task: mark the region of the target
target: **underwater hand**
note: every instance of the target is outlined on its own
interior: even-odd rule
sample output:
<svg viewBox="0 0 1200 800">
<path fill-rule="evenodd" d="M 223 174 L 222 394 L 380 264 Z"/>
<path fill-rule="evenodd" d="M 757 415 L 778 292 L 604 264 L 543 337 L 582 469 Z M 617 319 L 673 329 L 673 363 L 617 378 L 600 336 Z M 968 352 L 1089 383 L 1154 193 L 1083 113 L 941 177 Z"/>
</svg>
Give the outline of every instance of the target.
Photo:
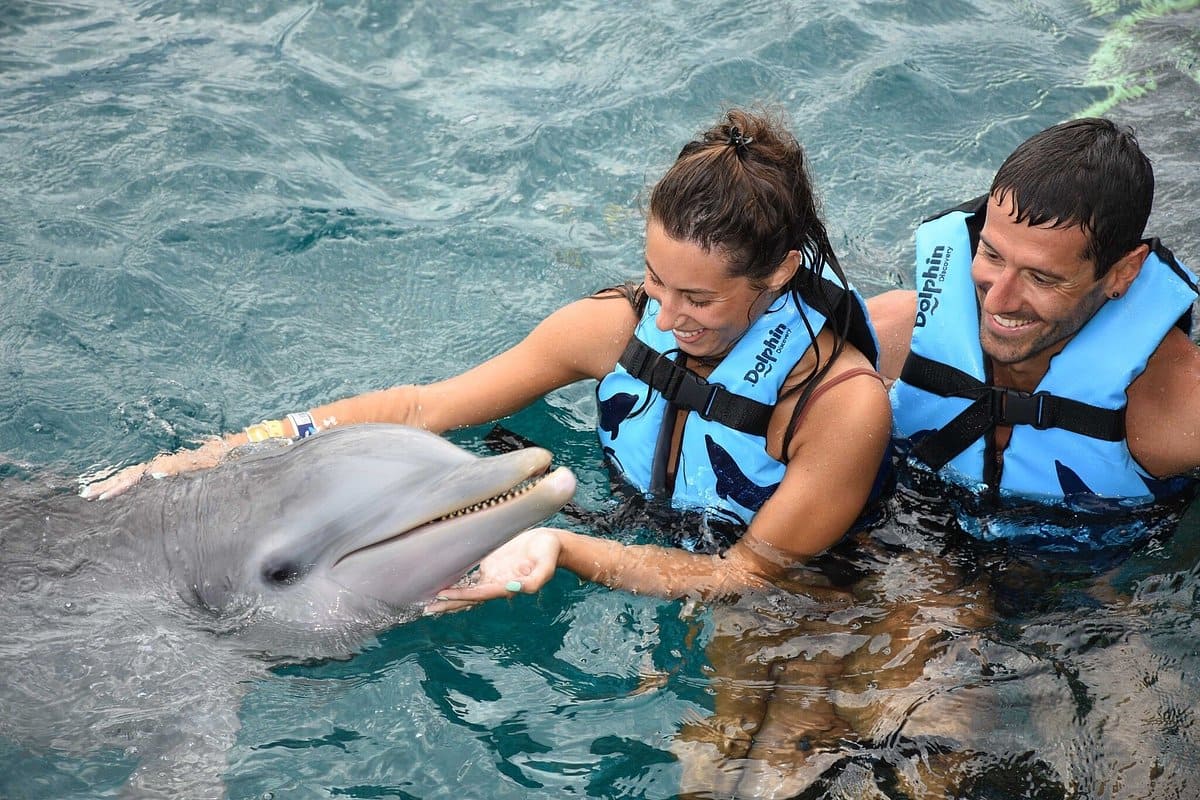
<svg viewBox="0 0 1200 800">
<path fill-rule="evenodd" d="M 134 485 L 145 475 L 158 479 L 184 472 L 215 466 L 228 449 L 223 439 L 215 438 L 209 440 L 199 448 L 160 455 L 148 462 L 128 466 L 99 481 L 89 482 L 91 476 L 82 476 L 80 481 L 87 482 L 80 491 L 80 496 L 86 499 L 108 499 L 124 492 Z"/>
<path fill-rule="evenodd" d="M 522 593 L 533 594 L 540 590 L 552 577 L 557 567 L 561 545 L 555 528 L 541 527 L 525 531 L 495 550 L 481 561 L 475 582 L 471 585 L 450 587 L 439 592 L 437 599 L 424 608 L 428 614 L 460 610 L 483 601 Z"/>
</svg>

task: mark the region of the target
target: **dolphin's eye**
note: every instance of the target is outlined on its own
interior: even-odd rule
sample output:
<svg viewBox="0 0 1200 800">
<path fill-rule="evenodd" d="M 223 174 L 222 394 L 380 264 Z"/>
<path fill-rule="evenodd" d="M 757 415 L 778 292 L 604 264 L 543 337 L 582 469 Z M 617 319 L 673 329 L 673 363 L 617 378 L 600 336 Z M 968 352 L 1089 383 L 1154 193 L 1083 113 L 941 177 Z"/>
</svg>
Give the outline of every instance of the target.
<svg viewBox="0 0 1200 800">
<path fill-rule="evenodd" d="M 298 564 L 288 562 L 265 565 L 263 572 L 263 577 L 266 582 L 277 585 L 292 585 L 302 577 L 302 571 Z"/>
</svg>

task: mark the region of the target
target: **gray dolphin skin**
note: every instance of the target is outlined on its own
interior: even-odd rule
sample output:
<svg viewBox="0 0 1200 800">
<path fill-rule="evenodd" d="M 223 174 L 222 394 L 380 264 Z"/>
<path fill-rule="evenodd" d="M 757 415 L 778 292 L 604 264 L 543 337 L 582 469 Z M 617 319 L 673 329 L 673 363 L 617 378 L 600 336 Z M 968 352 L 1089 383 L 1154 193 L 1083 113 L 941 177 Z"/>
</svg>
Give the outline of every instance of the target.
<svg viewBox="0 0 1200 800">
<path fill-rule="evenodd" d="M 333 429 L 289 446 L 261 447 L 214 468 L 159 481 L 147 480 L 113 500 L 86 502 L 65 486 L 12 478 L 0 485 L 0 715 L 0 764 L 66 762 L 88 753 L 116 752 L 127 769 L 113 791 L 136 797 L 220 797 L 227 749 L 236 741 L 239 701 L 245 686 L 265 676 L 272 661 L 352 656 L 373 634 L 415 617 L 439 589 L 455 582 L 496 546 L 556 513 L 575 491 L 575 477 L 564 467 L 549 472 L 551 454 L 535 447 L 481 459 L 436 435 L 403 426 L 365 425 Z M 20 795 L 20 769 L 5 767 L 0 796 Z"/>
<path fill-rule="evenodd" d="M 194 474 L 172 482 L 163 490 L 164 529 L 176 562 L 170 566 L 181 595 L 210 610 L 222 612 L 249 604 L 269 610 L 277 625 L 305 630 L 355 624 L 380 612 L 389 614 L 432 599 L 436 591 L 455 582 L 488 553 L 513 536 L 554 514 L 574 494 L 575 478 L 565 467 L 547 475 L 551 454 L 537 447 L 486 458 L 475 457 L 439 436 L 405 426 L 371 425 L 336 429 L 208 475 Z M 216 525 L 199 537 L 191 535 L 189 522 L 198 507 Z M 270 652 L 287 653 L 287 641 L 279 641 Z"/>
</svg>

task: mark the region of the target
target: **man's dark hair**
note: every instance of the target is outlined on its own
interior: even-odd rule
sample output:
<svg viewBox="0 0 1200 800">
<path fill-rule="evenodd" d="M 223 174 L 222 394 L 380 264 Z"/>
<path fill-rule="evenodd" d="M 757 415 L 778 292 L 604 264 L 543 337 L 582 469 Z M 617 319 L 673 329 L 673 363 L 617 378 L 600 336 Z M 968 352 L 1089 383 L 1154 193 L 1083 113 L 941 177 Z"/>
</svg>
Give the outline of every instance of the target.
<svg viewBox="0 0 1200 800">
<path fill-rule="evenodd" d="M 1096 279 L 1102 278 L 1119 259 L 1139 244 L 1153 203 L 1154 183 L 1152 164 L 1141 150 L 1132 130 L 1103 118 L 1082 118 L 1055 125 L 1027 139 L 1001 164 L 989 193 L 1000 203 L 1011 193 L 1017 213 L 1016 221 L 1059 228 L 1081 226 L 1088 240 L 1086 255 L 1094 262 Z"/>
</svg>

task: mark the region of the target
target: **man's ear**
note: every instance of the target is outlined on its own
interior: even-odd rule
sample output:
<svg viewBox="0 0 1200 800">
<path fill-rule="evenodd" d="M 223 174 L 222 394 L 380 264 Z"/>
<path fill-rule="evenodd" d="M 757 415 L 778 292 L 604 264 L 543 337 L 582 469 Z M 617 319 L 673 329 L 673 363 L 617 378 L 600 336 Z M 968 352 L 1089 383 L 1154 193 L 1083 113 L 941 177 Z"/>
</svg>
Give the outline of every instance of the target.
<svg viewBox="0 0 1200 800">
<path fill-rule="evenodd" d="M 1110 297 L 1117 297 L 1125 295 L 1140 272 L 1143 263 L 1149 253 L 1149 244 L 1142 243 L 1131 250 L 1117 261 L 1108 272 L 1103 279 L 1106 294 Z"/>
</svg>

